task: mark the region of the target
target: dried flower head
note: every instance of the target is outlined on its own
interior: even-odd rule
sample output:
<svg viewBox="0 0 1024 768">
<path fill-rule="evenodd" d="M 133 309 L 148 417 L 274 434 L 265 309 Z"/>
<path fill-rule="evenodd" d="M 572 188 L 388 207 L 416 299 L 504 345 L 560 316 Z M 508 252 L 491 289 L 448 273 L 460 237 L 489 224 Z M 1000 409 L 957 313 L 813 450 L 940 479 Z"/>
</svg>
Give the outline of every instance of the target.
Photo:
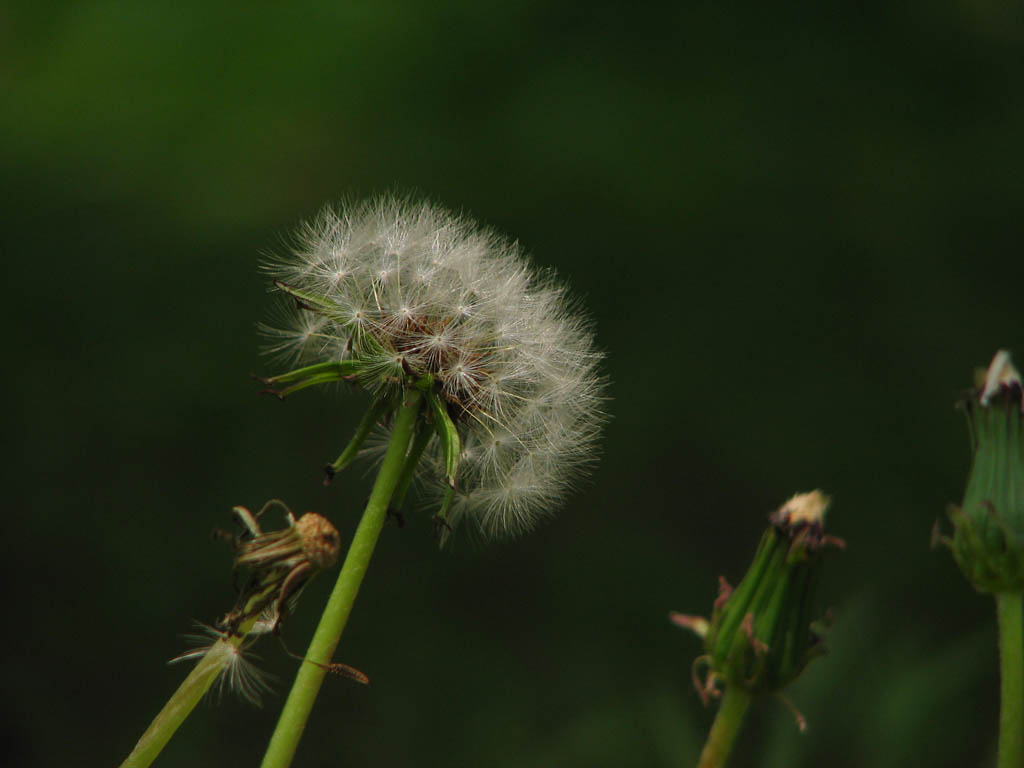
<svg viewBox="0 0 1024 768">
<path fill-rule="evenodd" d="M 235 570 L 247 569 L 249 573 L 244 586 L 240 591 L 235 608 L 219 621 L 219 627 L 233 634 L 244 624 L 248 624 L 244 634 L 276 630 L 309 580 L 320 571 L 332 567 L 337 560 L 340 544 L 338 532 L 330 522 L 317 513 L 307 512 L 297 520 L 282 501 L 275 499 L 270 501 L 254 516 L 246 507 L 236 506 L 232 511 L 235 518 L 243 527 L 244 533 L 235 539 Z M 265 511 L 274 506 L 284 509 L 286 526 L 280 530 L 263 532 L 258 521 Z"/>
<path fill-rule="evenodd" d="M 417 471 L 439 481 L 427 486 L 449 495 L 448 524 L 462 517 L 473 520 L 484 533 L 494 536 L 524 532 L 550 511 L 594 457 L 603 417 L 604 382 L 597 369 L 602 355 L 595 349 L 589 322 L 575 307 L 551 273 L 532 268 L 519 246 L 469 220 L 431 205 L 386 197 L 338 211 L 327 209 L 301 229 L 295 256 L 268 266 L 278 289 L 295 300 L 285 328 L 266 328 L 270 351 L 307 365 L 305 378 L 283 376 L 267 380 L 272 383 L 299 382 L 278 395 L 333 378 L 323 365 L 333 363 L 381 402 L 413 385 L 429 390 L 444 406 L 429 418 L 452 421 L 458 437 L 457 484 L 451 446 L 434 438 L 417 449 L 424 452 Z M 337 470 L 352 458 L 344 454 L 332 467 Z"/>
<path fill-rule="evenodd" d="M 215 530 L 215 537 L 229 540 L 235 549 L 234 570 L 247 572 L 243 584 L 235 586 L 238 594 L 235 606 L 212 627 L 198 622 L 199 633 L 185 636 L 196 647 L 170 660 L 174 663 L 189 660 L 202 661 L 217 674 L 212 688 L 220 697 L 226 689 L 259 706 L 262 694 L 270 690 L 267 676 L 253 665 L 250 648 L 261 635 L 272 633 L 277 635 L 286 653 L 298 659 L 312 663 L 332 673 L 366 684 L 370 681 L 365 674 L 350 666 L 336 662 L 324 664 L 306 659 L 289 651 L 280 632 L 283 623 L 294 607 L 302 590 L 317 573 L 333 566 L 337 559 L 340 544 L 338 532 L 325 517 L 309 511 L 296 520 L 289 508 L 280 500 L 272 499 L 254 514 L 242 506 L 233 507 L 232 514 L 242 531 L 237 535 Z M 285 528 L 264 532 L 259 519 L 270 509 L 276 507 L 284 512 Z"/>
</svg>

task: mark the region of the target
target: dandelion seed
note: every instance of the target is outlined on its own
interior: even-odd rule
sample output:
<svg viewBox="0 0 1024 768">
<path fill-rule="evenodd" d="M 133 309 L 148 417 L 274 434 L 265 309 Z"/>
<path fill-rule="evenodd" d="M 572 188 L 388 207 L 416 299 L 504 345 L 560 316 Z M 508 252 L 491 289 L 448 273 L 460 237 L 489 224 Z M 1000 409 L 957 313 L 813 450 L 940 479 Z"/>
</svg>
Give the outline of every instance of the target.
<svg viewBox="0 0 1024 768">
<path fill-rule="evenodd" d="M 171 664 L 217 656 L 216 663 L 220 668 L 217 678 L 209 690 L 220 700 L 226 692 L 236 695 L 257 707 L 261 705 L 262 696 L 272 690 L 271 684 L 272 676 L 255 666 L 254 660 L 259 658 L 248 652 L 254 638 L 238 638 L 208 625 L 197 622 L 198 633 L 185 636 L 186 641 L 198 646 L 168 661 Z"/>
</svg>

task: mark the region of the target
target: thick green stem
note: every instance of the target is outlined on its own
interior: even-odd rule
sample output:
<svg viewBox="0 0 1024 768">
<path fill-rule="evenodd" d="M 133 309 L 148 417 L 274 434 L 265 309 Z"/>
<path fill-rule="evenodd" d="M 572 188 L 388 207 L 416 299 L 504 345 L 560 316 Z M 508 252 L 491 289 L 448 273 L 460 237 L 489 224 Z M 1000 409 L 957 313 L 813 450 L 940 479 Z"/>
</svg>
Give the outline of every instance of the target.
<svg viewBox="0 0 1024 768">
<path fill-rule="evenodd" d="M 996 595 L 1001 667 L 1001 700 L 998 757 L 998 768 L 1022 768 L 1024 764 L 1024 627 L 1022 611 L 1023 600 L 1021 593 L 1002 593 Z"/>
<path fill-rule="evenodd" d="M 192 670 L 151 723 L 120 768 L 147 768 L 153 761 L 209 689 L 222 671 L 233 659 L 258 617 L 251 617 L 239 627 L 238 634 L 218 639 Z M 247 605 L 247 611 L 265 597 L 268 592 L 264 591 L 253 596 Z"/>
<path fill-rule="evenodd" d="M 397 417 L 389 445 L 361 520 L 354 536 L 338 578 L 306 655 L 307 660 L 315 662 L 302 664 L 271 739 L 262 763 L 262 768 L 285 768 L 290 765 L 326 672 L 321 665 L 329 663 L 342 634 L 386 517 L 387 509 L 400 477 L 420 407 L 421 393 L 409 388 Z"/>
<path fill-rule="evenodd" d="M 722 768 L 725 764 L 742 724 L 747 709 L 752 698 L 751 694 L 735 685 L 728 685 L 723 695 L 719 709 L 701 755 L 697 768 Z"/>
</svg>

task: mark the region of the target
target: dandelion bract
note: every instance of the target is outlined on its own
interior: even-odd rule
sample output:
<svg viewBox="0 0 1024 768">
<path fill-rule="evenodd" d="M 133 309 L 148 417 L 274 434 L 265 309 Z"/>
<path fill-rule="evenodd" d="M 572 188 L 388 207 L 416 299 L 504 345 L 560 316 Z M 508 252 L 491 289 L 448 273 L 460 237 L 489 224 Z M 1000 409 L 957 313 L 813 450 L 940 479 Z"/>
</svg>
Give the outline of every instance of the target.
<svg viewBox="0 0 1024 768">
<path fill-rule="evenodd" d="M 328 208 L 300 229 L 294 255 L 267 265 L 277 287 L 297 300 L 281 310 L 286 322 L 266 328 L 269 350 L 299 363 L 348 360 L 356 364 L 354 380 L 377 397 L 413 378 L 432 382 L 461 437 L 458 485 L 447 520 L 470 519 L 488 536 L 522 533 L 551 510 L 594 457 L 601 425 L 604 383 L 598 370 L 601 355 L 594 346 L 589 320 L 579 311 L 552 273 L 534 268 L 517 244 L 465 218 L 429 204 L 385 197 L 339 210 Z M 433 438 L 420 464 L 420 475 L 445 477 L 444 445 Z M 428 482 L 425 487 L 444 493 L 442 482 Z"/>
</svg>

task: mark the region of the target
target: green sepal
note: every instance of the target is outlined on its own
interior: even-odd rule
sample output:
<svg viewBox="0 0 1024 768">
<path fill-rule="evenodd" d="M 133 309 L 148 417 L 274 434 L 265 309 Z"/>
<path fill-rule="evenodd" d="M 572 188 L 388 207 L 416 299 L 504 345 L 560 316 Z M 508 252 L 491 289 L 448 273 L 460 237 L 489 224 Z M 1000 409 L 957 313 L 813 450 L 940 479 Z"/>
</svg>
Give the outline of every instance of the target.
<svg viewBox="0 0 1024 768">
<path fill-rule="evenodd" d="M 326 465 L 325 469 L 326 475 L 325 484 L 328 484 L 335 474 L 345 468 L 356 458 L 366 439 L 374 427 L 387 412 L 394 409 L 396 405 L 394 397 L 383 396 L 375 399 L 361 420 L 351 440 L 335 461 Z"/>
<path fill-rule="evenodd" d="M 434 421 L 434 426 L 440 440 L 445 463 L 445 472 L 448 485 L 453 490 L 456 486 L 456 479 L 461 449 L 461 441 L 457 429 L 440 397 L 432 387 L 426 390 L 427 400 L 430 406 Z"/>
<path fill-rule="evenodd" d="M 275 280 L 273 284 L 278 289 L 294 298 L 300 307 L 331 318 L 336 318 L 338 314 L 338 306 L 319 295 L 292 286 L 279 280 Z"/>
<path fill-rule="evenodd" d="M 402 506 L 409 487 L 414 476 L 416 468 L 427 446 L 436 433 L 432 426 L 426 424 L 421 421 L 418 426 L 416 434 L 405 460 L 400 477 L 391 501 L 389 508 L 392 512 L 400 512 Z"/>
<path fill-rule="evenodd" d="M 357 366 L 354 360 L 346 360 L 325 362 L 303 367 L 271 377 L 259 379 L 264 383 L 271 384 L 287 384 L 316 375 L 333 374 L 340 378 L 357 374 Z"/>
<path fill-rule="evenodd" d="M 448 537 L 452 531 L 452 527 L 448 520 L 448 512 L 455 496 L 455 489 L 449 485 L 446 489 L 440 509 L 434 514 L 435 534 L 442 545 L 447 541 Z"/>
<path fill-rule="evenodd" d="M 943 543 L 947 543 L 958 566 L 975 589 L 983 593 L 1024 592 L 1024 545 L 1016 533 L 1008 526 L 994 507 L 989 507 L 985 513 L 992 519 L 981 525 L 976 518 L 965 513 L 961 508 L 951 507 L 948 513 L 955 529 L 952 537 L 943 539 Z M 1016 541 L 1016 546 L 1007 544 Z"/>
<path fill-rule="evenodd" d="M 259 382 L 270 385 L 287 384 L 293 384 L 282 389 L 270 389 L 262 391 L 267 394 L 272 394 L 282 399 L 291 394 L 309 387 L 348 379 L 357 374 L 357 364 L 351 360 L 322 363 L 304 367 L 276 376 L 267 378 L 255 377 Z"/>
</svg>

